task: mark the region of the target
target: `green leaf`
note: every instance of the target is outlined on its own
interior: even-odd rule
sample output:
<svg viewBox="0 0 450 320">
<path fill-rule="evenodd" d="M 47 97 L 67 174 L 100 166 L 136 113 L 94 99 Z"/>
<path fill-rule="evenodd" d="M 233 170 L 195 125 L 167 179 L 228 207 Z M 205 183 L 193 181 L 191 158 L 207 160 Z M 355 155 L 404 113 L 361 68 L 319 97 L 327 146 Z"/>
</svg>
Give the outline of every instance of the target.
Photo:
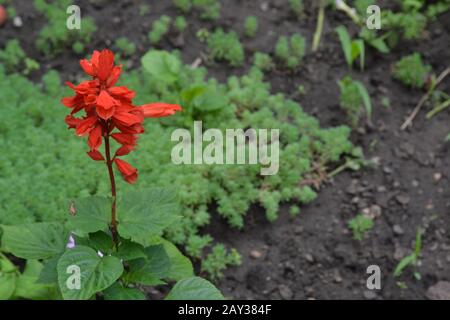
<svg viewBox="0 0 450 320">
<path fill-rule="evenodd" d="M 52 284 L 53 285 L 38 283 L 37 281 L 40 274 L 43 268 L 42 264 L 36 260 L 28 260 L 24 272 L 18 278 L 16 284 L 16 289 L 14 293 L 14 298 L 21 298 L 33 300 L 52 300 L 60 298 L 57 288 L 56 283 Z"/>
<path fill-rule="evenodd" d="M 0 300 L 7 300 L 11 298 L 15 290 L 16 286 L 16 281 L 18 273 L 16 267 L 8 260 L 6 256 L 0 253 Z"/>
<path fill-rule="evenodd" d="M 20 258 L 29 259 L 47 259 L 64 252 L 68 238 L 68 232 L 66 231 L 61 223 L 33 223 L 35 224 L 30 224 L 15 226 L 2 226 L 3 231 L 2 244 L 3 251 L 9 252 Z"/>
<path fill-rule="evenodd" d="M 384 39 L 380 38 L 379 38 L 372 40 L 370 43 L 370 45 L 377 49 L 380 53 L 386 54 L 390 53 L 390 49 L 389 48 L 385 42 Z"/>
<path fill-rule="evenodd" d="M 41 271 L 38 279 L 37 282 L 43 284 L 45 284 L 58 283 L 57 264 L 62 254 L 58 255 L 53 257 L 48 260 L 44 265 Z"/>
<path fill-rule="evenodd" d="M 112 202 L 110 198 L 98 196 L 91 197 L 74 200 L 74 205 L 77 213 L 73 216 L 70 216 L 68 223 L 69 229 L 85 235 L 99 231 L 104 231 L 108 230 L 111 217 L 111 206 Z"/>
<path fill-rule="evenodd" d="M 360 58 L 360 66 L 361 70 L 364 70 L 365 66 L 365 48 L 364 41 L 362 40 L 355 40 L 353 42 L 356 49 L 355 49 L 357 53 L 354 58 L 355 60 L 358 55 Z"/>
<path fill-rule="evenodd" d="M 116 283 L 107 289 L 103 291 L 105 300 L 146 300 L 146 298 L 145 294 L 138 290 L 139 289 L 131 288 L 124 288 L 121 284 L 117 283 Z"/>
<path fill-rule="evenodd" d="M 335 29 L 338 35 L 345 57 L 347 64 L 351 69 L 353 61 L 352 56 L 352 42 L 347 30 L 344 26 L 340 26 Z"/>
<path fill-rule="evenodd" d="M 166 283 L 160 279 L 167 278 L 171 266 L 169 257 L 166 252 L 163 245 L 159 244 L 160 245 L 151 246 L 145 249 L 146 258 L 129 261 L 130 271 L 123 277 L 129 282 L 147 285 L 157 285 Z"/>
<path fill-rule="evenodd" d="M 181 253 L 175 245 L 168 241 L 164 239 L 163 244 L 164 248 L 170 260 L 170 268 L 168 273 L 166 277 L 171 280 L 175 280 L 177 281 L 194 276 L 193 267 L 191 261 Z"/>
<path fill-rule="evenodd" d="M 113 254 L 124 261 L 128 261 L 141 258 L 146 258 L 145 250 L 143 246 L 139 244 L 132 242 L 128 240 L 122 240 L 117 252 Z"/>
<path fill-rule="evenodd" d="M 370 96 L 364 84 L 359 81 L 355 81 L 357 87 L 360 95 L 363 100 L 364 105 L 365 107 L 368 120 L 371 121 L 372 113 L 372 105 Z"/>
<path fill-rule="evenodd" d="M 450 140 L 450 133 L 446 136 L 445 141 L 445 142 L 449 142 Z"/>
<path fill-rule="evenodd" d="M 111 286 L 123 273 L 123 266 L 121 262 L 118 258 L 111 256 L 99 257 L 96 251 L 86 246 L 77 246 L 76 248 L 68 249 L 62 256 L 58 262 L 57 266 L 59 287 L 65 300 L 85 300 L 90 298 L 95 294 Z M 72 280 L 78 276 L 76 268 L 79 268 L 80 284 L 80 288 L 72 285 L 77 283 Z"/>
<path fill-rule="evenodd" d="M 206 280 L 199 277 L 193 277 L 179 281 L 165 298 L 167 300 L 224 300 L 223 296 L 220 292 L 213 284 Z"/>
<path fill-rule="evenodd" d="M 411 254 L 402 259 L 397 266 L 394 272 L 394 276 L 396 277 L 400 276 L 404 269 L 411 264 L 413 264 L 416 260 L 416 256 L 415 254 Z"/>
<path fill-rule="evenodd" d="M 118 219 L 119 223 L 118 228 L 119 234 L 124 238 L 130 239 L 144 246 L 154 244 L 157 239 L 169 225 L 176 221 L 178 209 L 175 193 L 160 188 L 150 189 L 151 190 L 133 192 L 126 195 L 122 198 L 118 211 Z"/>
<path fill-rule="evenodd" d="M 174 55 L 164 51 L 154 50 L 150 50 L 142 57 L 141 62 L 144 70 L 148 72 L 156 78 L 168 83 L 172 83 L 177 81 L 181 67 L 181 63 L 179 59 Z"/>
</svg>

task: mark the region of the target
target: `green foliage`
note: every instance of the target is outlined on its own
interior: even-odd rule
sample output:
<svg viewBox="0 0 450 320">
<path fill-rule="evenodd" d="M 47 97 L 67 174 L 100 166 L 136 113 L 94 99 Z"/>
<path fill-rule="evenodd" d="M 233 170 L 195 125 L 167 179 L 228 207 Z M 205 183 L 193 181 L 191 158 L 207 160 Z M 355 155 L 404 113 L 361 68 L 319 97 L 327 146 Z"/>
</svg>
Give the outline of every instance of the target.
<svg viewBox="0 0 450 320">
<path fill-rule="evenodd" d="M 226 33 L 224 33 L 222 29 L 218 29 L 209 37 L 208 42 L 208 47 L 210 54 L 213 59 L 220 60 L 225 60 L 233 66 L 242 66 L 245 57 L 243 48 L 237 34 L 233 31 Z"/>
<path fill-rule="evenodd" d="M 238 252 L 233 248 L 229 254 L 224 246 L 219 244 L 214 246 L 211 251 L 211 252 L 203 262 L 202 265 L 202 271 L 206 272 L 211 278 L 216 279 L 220 278 L 223 276 L 222 272 L 229 266 L 237 266 L 241 264 L 241 258 Z"/>
<path fill-rule="evenodd" d="M 170 29 L 170 25 L 172 20 L 169 16 L 163 15 L 159 18 L 159 19 L 155 20 L 152 25 L 152 29 L 149 33 L 148 35 L 149 39 L 152 44 L 158 44 L 169 31 Z"/>
<path fill-rule="evenodd" d="M 150 5 L 144 3 L 139 6 L 139 15 L 142 16 L 146 15 L 147 14 L 151 11 L 151 9 Z"/>
<path fill-rule="evenodd" d="M 352 40 L 347 30 L 344 26 L 340 26 L 335 29 L 338 34 L 345 57 L 347 63 L 350 68 L 352 68 L 354 62 L 359 56 L 360 60 L 360 67 L 362 71 L 364 69 L 365 59 L 365 50 L 364 41 L 360 39 Z"/>
<path fill-rule="evenodd" d="M 191 12 L 192 4 L 191 0 L 173 0 L 173 5 L 178 9 L 185 13 Z"/>
<path fill-rule="evenodd" d="M 367 232 L 371 230 L 374 226 L 373 219 L 372 219 L 361 214 L 359 214 L 354 218 L 349 221 L 348 225 L 352 232 L 354 240 L 362 241 L 364 238 Z"/>
<path fill-rule="evenodd" d="M 273 69 L 274 68 L 274 64 L 272 59 L 270 55 L 264 53 L 258 52 L 257 51 L 254 55 L 253 60 L 253 65 L 257 68 L 262 71 L 269 71 Z"/>
<path fill-rule="evenodd" d="M 81 29 L 69 30 L 66 26 L 67 15 L 66 8 L 73 3 L 69 0 L 61 0 L 51 3 L 46 0 L 34 0 L 34 5 L 37 11 L 38 11 L 45 16 L 48 22 L 41 30 L 37 36 L 36 45 L 37 48 L 46 55 L 54 56 L 66 48 L 69 47 L 78 42 L 84 46 L 90 42 L 92 35 L 97 29 L 93 19 L 89 17 L 83 18 L 81 20 Z"/>
<path fill-rule="evenodd" d="M 298 17 L 299 17 L 303 14 L 304 8 L 304 4 L 303 0 L 289 0 L 289 2 L 290 10 Z"/>
<path fill-rule="evenodd" d="M 340 105 L 346 112 L 349 124 L 354 128 L 358 126 L 363 111 L 365 107 L 365 112 L 369 121 L 371 120 L 372 108 L 371 100 L 368 92 L 363 83 L 357 80 L 353 80 L 350 76 L 346 76 L 346 77 L 339 81 L 338 83 L 340 90 Z"/>
<path fill-rule="evenodd" d="M 174 26 L 177 31 L 181 33 L 184 32 L 187 27 L 187 23 L 186 19 L 182 16 L 177 16 L 174 22 Z"/>
<path fill-rule="evenodd" d="M 224 298 L 220 292 L 212 284 L 205 280 L 201 278 L 197 277 L 193 277 L 188 279 L 185 279 L 177 283 L 169 294 L 166 298 L 166 300 L 223 300 Z"/>
<path fill-rule="evenodd" d="M 419 53 L 415 53 L 404 57 L 398 61 L 396 63 L 393 70 L 393 77 L 401 82 L 405 85 L 414 88 L 423 88 L 429 75 L 431 71 L 431 66 L 424 64 L 421 57 Z"/>
<path fill-rule="evenodd" d="M 192 0 L 192 2 L 193 6 L 201 11 L 200 18 L 204 19 L 205 20 L 217 20 L 220 18 L 221 4 L 219 0 Z"/>
<path fill-rule="evenodd" d="M 245 21 L 244 27 L 245 29 L 245 34 L 246 36 L 251 38 L 255 37 L 256 34 L 258 29 L 258 21 L 256 17 L 254 16 L 248 16 Z"/>
<path fill-rule="evenodd" d="M 173 206 L 177 204 L 173 199 L 173 193 L 163 189 L 155 189 L 144 192 L 132 193 L 118 201 L 122 206 L 118 216 L 123 218 L 119 221 L 119 230 L 118 241 L 114 242 L 107 224 L 104 232 L 90 232 L 95 229 L 86 224 L 78 224 L 79 233 L 75 234 L 59 222 L 6 226 L 2 225 L 1 251 L 29 260 L 22 275 L 17 269 L 4 255 L 0 253 L 0 298 L 55 299 L 61 297 L 66 300 L 89 300 L 102 293 L 107 300 L 126 299 L 144 300 L 145 295 L 134 287 L 138 284 L 149 285 L 161 285 L 168 281 L 178 281 L 167 298 L 185 297 L 193 300 L 203 298 L 205 293 L 210 295 L 210 299 L 222 299 L 220 292 L 210 283 L 204 279 L 193 277 L 192 264 L 173 244 L 159 236 L 167 226 L 167 215 L 171 214 Z M 98 197 L 84 199 L 81 206 L 75 204 L 76 218 L 79 206 L 82 210 L 93 206 L 102 217 L 111 211 L 111 207 L 98 206 Z M 132 232 L 131 238 L 138 238 L 139 243 L 126 240 L 121 236 L 129 237 L 128 232 Z M 89 216 L 95 222 L 96 214 L 86 213 L 83 219 Z M 150 217 L 156 218 L 152 225 L 148 223 Z M 43 264 L 35 259 L 43 260 Z M 142 222 L 142 226 L 136 226 Z"/>
<path fill-rule="evenodd" d="M 121 56 L 128 57 L 133 56 L 136 52 L 136 45 L 125 37 L 120 37 L 115 40 L 115 45 L 121 55 Z"/>
<path fill-rule="evenodd" d="M 305 54 L 305 39 L 299 34 L 295 34 L 288 38 L 282 35 L 278 40 L 275 50 L 275 54 L 278 59 L 283 62 L 284 65 L 290 69 L 295 69 L 300 65 Z"/>
<path fill-rule="evenodd" d="M 414 251 L 410 254 L 404 257 L 399 263 L 396 267 L 394 274 L 395 277 L 399 277 L 402 273 L 408 266 L 412 265 L 414 270 L 414 275 L 417 280 L 421 280 L 421 275 L 418 271 L 417 268 L 418 260 L 419 260 L 422 248 L 422 232 L 419 228 L 416 233 L 416 238 L 414 247 Z"/>
<path fill-rule="evenodd" d="M 35 70 L 38 70 L 40 67 L 36 61 L 32 59 L 27 57 L 20 44 L 17 39 L 7 41 L 4 49 L 0 50 L 0 63 L 3 64 L 7 73 L 11 73 L 19 71 L 26 75 Z"/>
<path fill-rule="evenodd" d="M 0 252 L 0 300 L 17 299 L 31 299 L 38 300 L 59 299 L 60 296 L 55 285 L 42 284 L 37 282 L 38 277 L 43 267 L 39 261 L 35 260 L 27 260 L 24 271 L 21 273 L 18 267 L 14 266 L 8 259 L 8 258 Z"/>
</svg>

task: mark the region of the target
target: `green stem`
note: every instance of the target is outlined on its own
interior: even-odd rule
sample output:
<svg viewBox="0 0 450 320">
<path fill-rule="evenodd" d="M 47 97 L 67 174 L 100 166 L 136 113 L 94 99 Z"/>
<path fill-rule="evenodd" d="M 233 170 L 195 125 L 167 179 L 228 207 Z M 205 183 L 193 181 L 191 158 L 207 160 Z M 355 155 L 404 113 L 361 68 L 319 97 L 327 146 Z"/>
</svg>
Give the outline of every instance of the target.
<svg viewBox="0 0 450 320">
<path fill-rule="evenodd" d="M 117 250 L 119 244 L 118 237 L 117 225 L 116 212 L 116 198 L 117 198 L 115 178 L 113 168 L 113 161 L 111 157 L 110 145 L 109 134 L 109 124 L 105 122 L 104 129 L 105 153 L 106 159 L 106 163 L 110 179 L 111 189 L 112 200 L 111 213 L 111 219 L 110 228 L 114 244 Z"/>
<path fill-rule="evenodd" d="M 429 119 L 430 119 L 438 113 L 442 111 L 448 107 L 450 106 L 450 99 L 435 107 L 434 109 L 427 113 L 426 118 Z"/>
<path fill-rule="evenodd" d="M 319 46 L 323 30 L 324 21 L 325 13 L 325 1 L 321 0 L 318 14 L 316 30 L 314 36 L 313 40 L 312 51 L 315 52 L 317 51 Z"/>
</svg>

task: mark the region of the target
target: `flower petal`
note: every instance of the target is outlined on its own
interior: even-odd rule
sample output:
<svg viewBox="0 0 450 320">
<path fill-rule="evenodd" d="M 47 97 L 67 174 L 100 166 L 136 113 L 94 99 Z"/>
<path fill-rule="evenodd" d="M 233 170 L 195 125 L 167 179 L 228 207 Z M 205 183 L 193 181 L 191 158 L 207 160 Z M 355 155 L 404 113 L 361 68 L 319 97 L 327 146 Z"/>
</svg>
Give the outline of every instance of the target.
<svg viewBox="0 0 450 320">
<path fill-rule="evenodd" d="M 90 131 L 88 141 L 88 146 L 89 146 L 91 150 L 98 150 L 99 148 L 102 144 L 102 126 L 98 124 L 97 125 L 94 129 Z"/>
<path fill-rule="evenodd" d="M 102 50 L 99 55 L 98 62 L 97 76 L 100 81 L 106 81 L 110 76 L 113 70 L 114 64 L 114 54 L 109 50 Z"/>
<path fill-rule="evenodd" d="M 105 160 L 102 154 L 97 150 L 92 150 L 86 153 L 88 154 L 88 155 L 92 160 L 97 161 L 105 161 Z"/>
<path fill-rule="evenodd" d="M 152 118 L 165 117 L 170 116 L 174 114 L 178 111 L 182 111 L 182 110 L 181 106 L 174 104 L 170 104 L 158 102 L 159 103 L 153 103 L 144 105 L 139 107 L 139 108 L 143 113 L 145 118 L 149 117 Z"/>
<path fill-rule="evenodd" d="M 133 167 L 128 163 L 127 162 L 117 158 L 114 161 L 118 170 L 119 170 L 121 174 L 125 181 L 131 184 L 134 184 L 137 180 L 138 175 L 137 173 L 137 169 Z"/>
</svg>

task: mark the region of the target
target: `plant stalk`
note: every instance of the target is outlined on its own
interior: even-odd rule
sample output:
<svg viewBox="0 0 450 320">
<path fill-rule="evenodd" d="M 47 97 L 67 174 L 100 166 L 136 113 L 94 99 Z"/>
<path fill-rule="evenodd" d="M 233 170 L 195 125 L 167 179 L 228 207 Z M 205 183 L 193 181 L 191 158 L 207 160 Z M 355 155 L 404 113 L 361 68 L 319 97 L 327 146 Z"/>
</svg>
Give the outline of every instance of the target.
<svg viewBox="0 0 450 320">
<path fill-rule="evenodd" d="M 318 50 L 323 30 L 324 21 L 325 13 L 325 1 L 321 0 L 320 1 L 316 29 L 313 40 L 312 51 L 315 52 Z"/>
<path fill-rule="evenodd" d="M 119 241 L 118 240 L 117 222 L 116 215 L 116 198 L 117 198 L 115 178 L 113 168 L 113 162 L 111 158 L 110 144 L 109 135 L 109 125 L 107 122 L 104 126 L 104 133 L 105 149 L 106 163 L 110 179 L 111 189 L 112 200 L 111 211 L 111 220 L 110 229 L 115 247 L 118 248 Z"/>
</svg>

